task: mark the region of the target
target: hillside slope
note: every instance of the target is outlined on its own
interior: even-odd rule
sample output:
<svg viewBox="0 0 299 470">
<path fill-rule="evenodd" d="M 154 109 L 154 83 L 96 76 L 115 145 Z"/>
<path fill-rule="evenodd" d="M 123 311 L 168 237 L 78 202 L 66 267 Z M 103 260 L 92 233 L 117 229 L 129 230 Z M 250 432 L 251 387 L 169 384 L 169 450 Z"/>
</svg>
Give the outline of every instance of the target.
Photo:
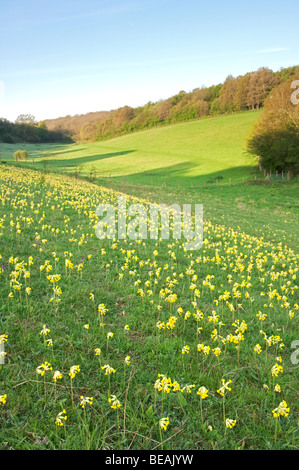
<svg viewBox="0 0 299 470">
<path fill-rule="evenodd" d="M 168 184 L 175 184 L 179 181 L 189 184 L 191 179 L 196 184 L 210 181 L 219 176 L 226 182 L 231 178 L 232 182 L 239 182 L 244 177 L 249 178 L 256 166 L 256 161 L 248 159 L 245 153 L 246 140 L 254 124 L 260 115 L 261 111 L 246 112 L 162 127 L 135 133 L 103 142 L 89 144 L 75 144 L 59 146 L 48 146 L 44 151 L 35 153 L 36 157 L 41 156 L 43 160 L 49 161 L 50 156 L 52 166 L 63 168 L 73 172 L 75 167 L 80 167 L 84 174 L 96 169 L 98 176 L 119 179 L 125 177 L 127 181 L 145 184 L 151 184 L 153 179 L 155 184 L 162 184 L 166 178 Z"/>
</svg>

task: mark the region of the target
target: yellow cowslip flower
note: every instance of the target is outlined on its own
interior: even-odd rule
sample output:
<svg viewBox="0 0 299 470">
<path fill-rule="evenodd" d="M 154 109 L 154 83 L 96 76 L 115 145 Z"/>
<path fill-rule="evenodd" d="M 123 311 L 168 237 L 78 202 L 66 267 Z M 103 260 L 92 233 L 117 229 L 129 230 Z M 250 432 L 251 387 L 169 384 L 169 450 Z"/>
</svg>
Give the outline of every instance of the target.
<svg viewBox="0 0 299 470">
<path fill-rule="evenodd" d="M 0 335 L 0 344 L 4 344 L 7 340 L 8 339 L 8 335 L 7 334 L 4 334 Z"/>
<path fill-rule="evenodd" d="M 107 334 L 107 340 L 111 338 L 113 338 L 114 334 L 115 333 L 109 332 Z"/>
<path fill-rule="evenodd" d="M 84 409 L 86 404 L 92 405 L 93 403 L 93 397 L 81 396 L 80 397 L 80 406 L 81 406 L 83 410 Z"/>
<path fill-rule="evenodd" d="M 159 320 L 156 324 L 156 326 L 159 330 L 164 329 L 165 329 L 165 323 L 160 321 Z"/>
<path fill-rule="evenodd" d="M 127 355 L 124 360 L 125 364 L 128 365 L 130 364 L 130 359 L 131 359 L 129 355 Z"/>
<path fill-rule="evenodd" d="M 171 316 L 166 324 L 166 328 L 169 329 L 174 329 L 176 324 L 177 318 L 178 317 L 172 316 Z"/>
<path fill-rule="evenodd" d="M 182 354 L 189 354 L 190 350 L 190 347 L 187 345 L 185 345 L 182 349 Z"/>
<path fill-rule="evenodd" d="M 52 367 L 50 363 L 46 362 L 44 363 L 43 363 L 39 366 L 36 368 L 37 375 L 38 374 L 42 376 L 44 376 L 45 372 L 49 370 L 52 370 Z"/>
<path fill-rule="evenodd" d="M 61 275 L 59 274 L 55 274 L 53 275 L 49 275 L 45 277 L 52 283 L 57 282 L 61 279 Z"/>
<path fill-rule="evenodd" d="M 236 422 L 236 420 L 234 420 L 227 418 L 226 421 L 226 428 L 233 428 L 235 426 Z"/>
<path fill-rule="evenodd" d="M 95 350 L 94 348 L 95 354 L 96 356 L 100 356 L 101 354 L 101 349 L 100 348 L 96 348 Z"/>
<path fill-rule="evenodd" d="M 182 388 L 181 391 L 182 393 L 185 392 L 189 394 L 192 392 L 192 388 L 195 388 L 195 385 L 193 384 L 189 385 L 187 385 Z"/>
<path fill-rule="evenodd" d="M 292 319 L 294 316 L 294 311 L 291 310 L 290 309 L 288 314 L 290 319 Z"/>
<path fill-rule="evenodd" d="M 278 377 L 278 374 L 283 372 L 283 367 L 280 365 L 276 363 L 275 364 L 271 369 L 271 372 L 272 376 Z"/>
<path fill-rule="evenodd" d="M 98 313 L 103 316 L 104 315 L 109 311 L 105 306 L 103 303 L 101 304 L 99 304 L 98 307 Z"/>
<path fill-rule="evenodd" d="M 73 365 L 75 366 L 71 366 L 70 371 L 68 375 L 69 375 L 71 379 L 75 378 L 76 375 L 79 371 L 80 373 L 80 366 L 78 365 Z"/>
<path fill-rule="evenodd" d="M 0 404 L 4 405 L 7 401 L 7 394 L 3 394 L 5 395 L 0 395 Z"/>
<path fill-rule="evenodd" d="M 159 379 L 155 382 L 154 387 L 154 389 L 168 393 L 170 392 L 172 384 L 171 378 L 167 378 L 164 374 L 158 374 Z"/>
<path fill-rule="evenodd" d="M 53 343 L 52 338 L 51 340 L 50 338 L 46 340 L 47 346 L 49 347 L 53 347 Z"/>
<path fill-rule="evenodd" d="M 260 319 L 258 320 L 264 321 L 266 319 L 267 315 L 267 314 L 264 313 L 264 314 L 259 311 L 258 314 L 255 315 Z"/>
<path fill-rule="evenodd" d="M 172 390 L 175 391 L 179 391 L 181 390 L 180 385 L 175 379 L 172 383 Z"/>
<path fill-rule="evenodd" d="M 276 384 L 275 389 L 274 387 L 275 392 L 281 393 L 281 388 L 279 384 Z"/>
<path fill-rule="evenodd" d="M 190 311 L 186 311 L 185 315 L 184 316 L 184 320 L 187 320 L 189 317 L 190 319 L 191 313 Z"/>
<path fill-rule="evenodd" d="M 93 301 L 94 301 L 94 294 L 92 293 L 90 293 L 89 299 Z"/>
<path fill-rule="evenodd" d="M 260 354 L 262 351 L 262 349 L 260 345 L 258 344 L 256 344 L 254 348 L 254 352 L 257 352 L 255 353 Z"/>
<path fill-rule="evenodd" d="M 56 382 L 58 382 L 56 381 L 63 378 L 63 377 L 61 372 L 57 370 L 54 373 L 53 377 L 53 381 Z"/>
<path fill-rule="evenodd" d="M 115 370 L 110 366 L 107 364 L 101 367 L 102 370 L 105 370 L 105 375 L 109 375 L 116 372 L 116 370 Z"/>
<path fill-rule="evenodd" d="M 209 323 L 210 322 L 217 323 L 219 319 L 219 315 L 217 315 L 215 311 L 212 311 L 212 315 L 210 316 L 208 316 Z"/>
<path fill-rule="evenodd" d="M 229 384 L 233 382 L 230 380 L 227 382 L 226 383 L 224 379 L 222 379 L 222 387 L 219 387 L 221 388 L 217 390 L 217 394 L 218 393 L 222 396 L 224 396 L 225 392 L 225 390 L 230 391 L 231 391 L 231 387 L 230 389 Z"/>
<path fill-rule="evenodd" d="M 166 430 L 167 430 L 167 428 L 169 424 L 169 418 L 167 417 L 165 418 L 161 418 L 159 421 L 159 425 L 161 429 Z"/>
<path fill-rule="evenodd" d="M 127 323 L 124 328 L 125 331 L 129 331 L 130 329 L 129 325 Z"/>
<path fill-rule="evenodd" d="M 272 410 L 273 415 L 276 419 L 277 418 L 280 416 L 284 416 L 284 417 L 288 416 L 290 409 L 287 404 L 285 400 L 283 400 L 276 409 Z"/>
<path fill-rule="evenodd" d="M 46 336 L 51 330 L 48 328 L 47 328 L 46 324 L 44 324 L 42 329 L 40 333 L 40 335 Z"/>
<path fill-rule="evenodd" d="M 121 407 L 122 406 L 120 402 L 115 395 L 111 395 L 111 397 L 109 397 L 108 402 L 111 403 L 111 408 L 113 409 L 117 409 Z"/>
<path fill-rule="evenodd" d="M 213 352 L 216 357 L 220 356 L 221 352 L 222 352 L 220 348 L 217 347 L 217 348 L 212 349 Z"/>
<path fill-rule="evenodd" d="M 63 411 L 59 413 L 56 417 L 55 423 L 56 425 L 61 427 L 64 426 L 64 422 L 62 422 L 67 420 L 67 417 L 66 412 L 64 409 Z"/>
<path fill-rule="evenodd" d="M 26 287 L 25 292 L 26 290 L 27 295 L 30 295 L 31 293 L 31 289 L 32 291 L 31 287 Z"/>
<path fill-rule="evenodd" d="M 201 399 L 205 399 L 208 395 L 209 390 L 203 386 L 202 386 L 198 389 L 197 394 L 198 395 L 199 395 Z"/>
<path fill-rule="evenodd" d="M 90 328 L 89 324 L 86 324 L 82 327 L 87 330 Z"/>
</svg>

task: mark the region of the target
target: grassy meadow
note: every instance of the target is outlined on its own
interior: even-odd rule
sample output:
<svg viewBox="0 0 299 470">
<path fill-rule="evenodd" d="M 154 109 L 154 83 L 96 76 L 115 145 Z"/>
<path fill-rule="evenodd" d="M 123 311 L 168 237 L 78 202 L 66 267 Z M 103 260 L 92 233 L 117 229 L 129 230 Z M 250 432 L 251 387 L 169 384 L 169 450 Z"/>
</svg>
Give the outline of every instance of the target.
<svg viewBox="0 0 299 470">
<path fill-rule="evenodd" d="M 298 448 L 298 366 L 292 359 L 294 341 L 298 339 L 298 182 L 273 177 L 268 182 L 244 153 L 246 137 L 259 113 L 249 112 L 150 130 L 95 144 L 49 145 L 1 145 L 0 184 L 0 343 L 4 365 L 0 365 L 0 449 L 8 449 L 241 450 Z M 95 231 L 99 218 L 94 212 L 101 202 L 116 206 L 119 193 L 127 195 L 127 202 L 155 203 L 204 203 L 203 247 L 199 250 L 186 251 L 184 239 L 97 239 Z M 29 162 L 15 164 L 11 155 L 19 148 L 29 150 Z"/>
<path fill-rule="evenodd" d="M 204 185 L 204 181 L 209 185 L 215 183 L 215 178 L 219 177 L 222 182 L 228 184 L 230 177 L 232 182 L 241 182 L 243 178 L 250 179 L 256 175 L 256 162 L 245 155 L 246 140 L 254 124 L 260 115 L 261 111 L 253 111 L 217 117 L 179 124 L 166 126 L 138 132 L 100 143 L 55 144 L 0 144 L 0 150 L 3 160 L 12 160 L 14 151 L 21 149 L 28 150 L 30 160 L 34 159 L 36 168 L 43 168 L 48 166 L 50 161 L 51 169 L 72 172 L 80 170 L 81 174 L 87 175 L 96 170 L 98 177 L 109 178 L 113 181 L 124 181 L 146 185 L 162 185 L 167 179 L 167 184 L 177 187 L 179 182 L 182 187 Z"/>
</svg>

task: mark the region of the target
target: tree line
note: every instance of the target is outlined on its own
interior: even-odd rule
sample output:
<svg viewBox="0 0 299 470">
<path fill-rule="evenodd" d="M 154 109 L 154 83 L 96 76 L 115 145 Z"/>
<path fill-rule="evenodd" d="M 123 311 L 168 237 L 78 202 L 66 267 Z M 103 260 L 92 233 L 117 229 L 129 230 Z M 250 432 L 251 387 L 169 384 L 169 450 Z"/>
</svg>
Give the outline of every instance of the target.
<svg viewBox="0 0 299 470">
<path fill-rule="evenodd" d="M 299 66 L 293 66 L 274 72 L 266 67 L 235 77 L 229 75 L 223 83 L 207 87 L 196 88 L 190 92 L 181 91 L 177 94 L 167 99 L 137 107 L 124 106 L 115 110 L 92 113 L 37 122 L 31 114 L 20 115 L 14 123 L 0 117 L 0 142 L 12 143 L 19 142 L 65 142 L 84 141 L 95 142 L 154 127 L 235 112 L 259 109 L 263 106 L 264 111 L 248 140 L 247 145 L 248 153 L 258 157 L 261 166 L 267 170 L 278 171 L 289 171 L 295 174 L 299 173 L 299 161 L 298 156 L 299 140 Z M 294 82 L 298 89 L 294 91 L 295 101 L 290 99 Z"/>
<path fill-rule="evenodd" d="M 70 135 L 58 129 L 54 130 L 49 130 L 44 122 L 36 122 L 34 116 L 27 114 L 18 116 L 15 122 L 11 122 L 4 118 L 0 118 L 0 142 L 9 143 L 16 143 L 21 142 L 36 143 L 59 142 L 72 142 Z"/>
<path fill-rule="evenodd" d="M 249 153 L 258 158 L 260 165 L 268 171 L 288 172 L 294 175 L 299 174 L 299 68 L 297 72 L 275 88 L 265 100 L 263 113 L 253 129 L 247 143 L 247 149 Z"/>
<path fill-rule="evenodd" d="M 272 90 L 295 74 L 299 67 L 293 66 L 274 72 L 265 66 L 255 71 L 236 77 L 229 75 L 224 83 L 207 87 L 196 88 L 190 92 L 181 91 L 177 94 L 167 99 L 156 102 L 149 102 L 143 106 L 136 107 L 124 106 L 108 112 L 92 113 L 72 117 L 68 116 L 57 120 L 46 120 L 47 129 L 56 130 L 63 129 L 76 141 L 87 141 L 91 142 L 104 140 L 137 131 L 159 126 L 234 112 L 258 109 L 263 106 L 266 98 Z"/>
</svg>

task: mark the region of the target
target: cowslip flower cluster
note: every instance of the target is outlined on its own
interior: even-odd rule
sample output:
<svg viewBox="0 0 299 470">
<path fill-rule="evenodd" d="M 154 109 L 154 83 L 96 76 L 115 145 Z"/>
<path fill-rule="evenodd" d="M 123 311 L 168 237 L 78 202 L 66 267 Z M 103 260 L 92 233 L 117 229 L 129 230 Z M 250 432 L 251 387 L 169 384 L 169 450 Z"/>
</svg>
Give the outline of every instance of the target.
<svg viewBox="0 0 299 470">
<path fill-rule="evenodd" d="M 226 395 L 225 394 L 226 389 L 227 391 L 231 391 L 231 387 L 230 389 L 229 384 L 233 382 L 230 380 L 226 382 L 224 381 L 226 380 L 222 379 L 222 386 L 217 390 L 217 394 L 218 393 L 222 396 Z"/>
<path fill-rule="evenodd" d="M 81 406 L 83 410 L 88 403 L 91 406 L 93 403 L 93 397 L 84 396 L 80 396 L 80 406 Z"/>
<path fill-rule="evenodd" d="M 111 405 L 112 410 L 113 409 L 117 409 L 121 407 L 122 406 L 120 402 L 115 395 L 111 395 L 108 399 L 108 401 Z"/>
<path fill-rule="evenodd" d="M 285 400 L 283 400 L 279 405 L 278 407 L 273 410 L 272 411 L 274 418 L 279 418 L 280 416 L 284 416 L 284 417 L 288 416 L 290 409 L 287 404 Z"/>
<path fill-rule="evenodd" d="M 279 373 L 282 373 L 283 371 L 283 367 L 280 365 L 276 363 L 275 364 L 271 369 L 271 372 L 272 376 L 278 377 Z"/>
<path fill-rule="evenodd" d="M 116 370 L 111 367 L 111 366 L 107 364 L 101 367 L 102 370 L 105 370 L 105 375 L 109 375 L 116 372 Z"/>
<path fill-rule="evenodd" d="M 234 420 L 227 418 L 225 422 L 226 426 L 226 428 L 233 428 L 236 424 L 236 420 Z"/>
<path fill-rule="evenodd" d="M 5 395 L 0 395 L 0 404 L 4 405 L 7 401 L 7 394 L 3 394 Z"/>
<path fill-rule="evenodd" d="M 209 396 L 208 395 L 209 390 L 206 387 L 202 386 L 198 389 L 197 394 L 198 395 L 199 395 L 201 399 L 204 399 Z"/>
<path fill-rule="evenodd" d="M 64 421 L 68 420 L 67 419 L 66 410 L 63 410 L 63 411 L 59 413 L 56 417 L 55 424 L 60 427 L 64 426 Z"/>
<path fill-rule="evenodd" d="M 37 375 L 38 374 L 42 376 L 44 376 L 45 372 L 53 369 L 52 368 L 52 367 L 50 363 L 46 362 L 44 363 L 43 363 L 39 366 L 36 368 Z"/>
<path fill-rule="evenodd" d="M 79 371 L 80 373 L 80 366 L 78 365 L 73 365 L 75 366 L 71 366 L 70 370 L 69 375 L 71 379 L 75 378 L 75 376 L 76 376 Z"/>
<path fill-rule="evenodd" d="M 166 430 L 167 430 L 167 428 L 169 424 L 169 417 L 164 417 L 166 418 L 161 418 L 159 421 L 159 425 L 161 429 Z"/>
</svg>

